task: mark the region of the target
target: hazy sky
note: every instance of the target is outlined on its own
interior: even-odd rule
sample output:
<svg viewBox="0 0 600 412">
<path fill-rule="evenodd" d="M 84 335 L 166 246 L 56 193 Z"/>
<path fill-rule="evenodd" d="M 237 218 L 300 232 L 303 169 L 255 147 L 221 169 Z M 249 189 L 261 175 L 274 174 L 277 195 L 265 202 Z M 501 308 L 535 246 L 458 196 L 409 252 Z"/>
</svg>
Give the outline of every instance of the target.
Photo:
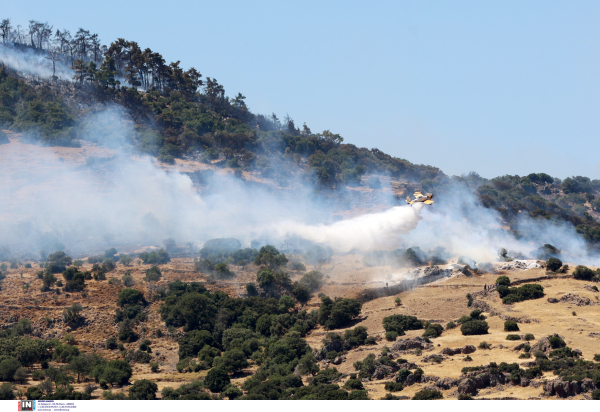
<svg viewBox="0 0 600 412">
<path fill-rule="evenodd" d="M 507 174 L 525 174 L 542 171 L 561 178 L 579 174 L 600 179 L 600 141 L 598 134 L 600 119 L 600 2 L 505 1 L 501 2 L 357 1 L 174 1 L 166 2 L 105 0 L 101 2 L 23 0 L 2 3 L 0 18 L 11 17 L 13 24 L 27 25 L 29 19 L 48 21 L 55 28 L 77 30 L 78 26 L 98 33 L 106 45 L 120 36 L 161 53 L 167 61 L 181 60 L 182 67 L 194 66 L 205 76 L 213 77 L 223 84 L 229 97 L 243 93 L 252 112 L 292 116 L 298 126 L 305 122 L 315 132 L 328 129 L 343 136 L 348 143 L 381 150 L 413 162 L 436 165 L 449 175 L 475 171 L 486 177 Z"/>
</svg>

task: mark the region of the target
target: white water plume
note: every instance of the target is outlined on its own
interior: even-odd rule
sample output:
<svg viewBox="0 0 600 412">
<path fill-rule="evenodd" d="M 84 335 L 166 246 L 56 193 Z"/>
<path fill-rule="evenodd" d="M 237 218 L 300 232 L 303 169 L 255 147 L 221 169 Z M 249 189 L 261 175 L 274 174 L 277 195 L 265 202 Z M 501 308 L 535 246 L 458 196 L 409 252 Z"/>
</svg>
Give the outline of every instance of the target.
<svg viewBox="0 0 600 412">
<path fill-rule="evenodd" d="M 421 202 L 412 206 L 397 206 L 383 212 L 367 214 L 329 224 L 308 225 L 303 223 L 287 221 L 278 225 L 276 229 L 279 235 L 294 235 L 310 241 L 328 246 L 338 252 L 344 253 L 354 250 L 368 251 L 380 248 L 397 248 L 400 241 L 399 236 L 415 229 L 422 218 L 419 214 L 424 206 Z"/>
</svg>

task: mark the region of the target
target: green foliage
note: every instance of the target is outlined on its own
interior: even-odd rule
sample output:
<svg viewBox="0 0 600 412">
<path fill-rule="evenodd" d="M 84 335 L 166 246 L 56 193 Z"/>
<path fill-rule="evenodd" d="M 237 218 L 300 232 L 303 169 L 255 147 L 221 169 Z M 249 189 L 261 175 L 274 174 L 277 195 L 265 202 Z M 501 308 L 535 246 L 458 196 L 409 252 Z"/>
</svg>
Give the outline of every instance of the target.
<svg viewBox="0 0 600 412">
<path fill-rule="evenodd" d="M 423 389 L 415 394 L 412 399 L 413 400 L 432 400 L 443 399 L 443 395 L 440 391 L 436 390 L 427 389 Z"/>
<path fill-rule="evenodd" d="M 288 259 L 286 258 L 285 254 L 280 253 L 273 245 L 267 245 L 260 248 L 259 252 L 254 261 L 255 265 L 263 265 L 267 266 L 272 269 L 275 269 L 284 266 L 288 263 Z"/>
<path fill-rule="evenodd" d="M 132 400 L 152 400 L 156 399 L 156 393 L 158 390 L 157 384 L 149 380 L 145 379 L 140 379 L 135 381 L 133 385 L 129 388 L 129 394 L 128 398 Z"/>
<path fill-rule="evenodd" d="M 594 276 L 595 275 L 594 271 L 585 266 L 581 265 L 578 265 L 575 269 L 573 273 L 573 277 L 576 279 L 581 280 L 587 280 L 587 281 L 591 280 Z"/>
<path fill-rule="evenodd" d="M 223 353 L 223 354 L 215 363 L 215 367 L 219 368 L 229 373 L 233 373 L 238 372 L 245 368 L 249 366 L 246 356 L 242 350 L 237 349 L 233 349 Z"/>
<path fill-rule="evenodd" d="M 25 366 L 29 366 L 34 363 L 41 362 L 50 358 L 51 357 L 50 350 L 52 346 L 52 343 L 46 340 L 33 338 L 26 336 L 25 337 L 16 335 L 18 336 L 0 337 L 0 362 L 10 358 L 16 358 L 21 365 Z"/>
<path fill-rule="evenodd" d="M 184 335 L 179 341 L 179 359 L 182 359 L 190 357 L 195 357 L 202 348 L 206 345 L 210 346 L 214 346 L 215 342 L 214 338 L 210 332 L 206 330 L 192 330 Z"/>
<path fill-rule="evenodd" d="M 105 345 L 108 350 L 113 350 L 117 349 L 118 345 L 117 342 L 117 338 L 114 336 L 107 338 Z"/>
<path fill-rule="evenodd" d="M 207 374 L 204 381 L 205 386 L 212 392 L 221 392 L 230 384 L 230 380 L 229 376 L 226 371 L 219 368 L 212 368 Z"/>
<path fill-rule="evenodd" d="M 7 382 L 5 382 L 0 385 L 0 400 L 11 400 L 15 399 L 15 395 L 13 385 Z"/>
<path fill-rule="evenodd" d="M 522 338 L 518 335 L 514 334 L 509 334 L 508 336 L 507 334 L 506 340 L 519 340 Z"/>
<path fill-rule="evenodd" d="M 116 360 L 110 361 L 102 360 L 92 369 L 91 376 L 98 382 L 104 382 L 110 385 L 123 385 L 128 383 L 133 373 L 132 369 L 128 362 L 121 360 Z"/>
<path fill-rule="evenodd" d="M 480 320 L 471 320 L 464 322 L 461 326 L 461 331 L 463 335 L 478 335 L 487 334 L 489 327 L 486 321 Z"/>
<path fill-rule="evenodd" d="M 429 322 L 425 324 L 425 331 L 422 336 L 426 338 L 436 338 L 440 336 L 443 332 L 443 328 L 441 324 L 430 324 Z"/>
<path fill-rule="evenodd" d="M 557 258 L 553 257 L 552 257 L 547 260 L 546 265 L 548 271 L 553 272 L 558 272 L 560 268 L 561 268 L 563 264 L 561 260 Z"/>
<path fill-rule="evenodd" d="M 565 347 L 566 345 L 565 341 L 559 336 L 550 336 L 549 339 L 550 346 L 554 349 Z"/>
<path fill-rule="evenodd" d="M 118 300 L 117 302 L 119 306 L 123 307 L 127 305 L 146 305 L 147 303 L 145 299 L 143 294 L 139 291 L 131 288 L 127 288 L 120 291 L 118 296 Z"/>
<path fill-rule="evenodd" d="M 400 336 L 404 335 L 406 330 L 418 330 L 423 328 L 423 321 L 420 320 L 413 316 L 407 315 L 398 314 L 385 317 L 383 320 L 383 325 L 384 329 L 388 332 L 393 331 L 397 332 Z"/>
<path fill-rule="evenodd" d="M 0 380 L 5 381 L 13 381 L 16 372 L 21 366 L 20 362 L 15 358 L 8 358 L 0 362 Z"/>
<path fill-rule="evenodd" d="M 504 324 L 504 331 L 511 332 L 515 331 L 519 331 L 519 327 L 517 323 L 514 321 L 507 320 Z"/>
<path fill-rule="evenodd" d="M 345 298 L 338 298 L 334 301 L 324 295 L 321 299 L 321 304 L 318 315 L 318 322 L 326 328 L 324 329 L 336 329 L 348 326 L 352 320 L 358 316 L 361 312 L 362 304 L 355 299 Z"/>
<path fill-rule="evenodd" d="M 73 325 L 77 325 L 79 322 L 83 320 L 83 316 L 81 315 L 81 311 L 83 310 L 82 306 L 78 303 L 74 303 L 72 306 L 66 309 L 62 313 L 62 317 L 63 321 L 67 324 Z"/>
<path fill-rule="evenodd" d="M 56 345 L 55 344 L 53 358 L 56 361 L 63 363 L 67 363 L 80 354 L 79 349 L 75 346 L 67 344 L 60 344 L 60 343 Z"/>
<path fill-rule="evenodd" d="M 491 347 L 491 345 L 485 341 L 483 341 L 477 346 L 481 349 L 490 349 Z"/>
<path fill-rule="evenodd" d="M 132 287 L 135 283 L 131 274 L 126 272 L 123 276 L 122 279 L 123 285 L 128 288 Z"/>
<path fill-rule="evenodd" d="M 65 252 L 59 251 L 48 256 L 47 263 L 45 268 L 47 273 L 60 273 L 65 271 L 72 263 L 72 258 L 66 255 Z"/>
<path fill-rule="evenodd" d="M 506 286 L 510 286 L 510 279 L 506 276 L 501 276 L 496 279 L 496 284 L 499 285 Z"/>
<path fill-rule="evenodd" d="M 151 252 L 150 253 L 146 252 L 141 253 L 137 256 L 143 261 L 144 264 L 159 265 L 168 263 L 170 260 L 170 256 L 168 252 L 163 249 L 159 249 Z"/>
<path fill-rule="evenodd" d="M 272 270 L 267 268 L 263 269 L 262 269 L 257 272 L 257 282 L 260 287 L 263 288 L 267 287 L 274 283 L 275 279 L 275 277 Z"/>
<path fill-rule="evenodd" d="M 446 330 L 450 330 L 456 328 L 457 325 L 456 324 L 454 321 L 449 321 L 451 322 L 448 322 L 446 326 Z"/>
<path fill-rule="evenodd" d="M 509 288 L 505 286 L 501 286 L 497 289 L 500 296 L 504 304 L 510 304 L 526 300 L 532 299 L 536 299 L 540 298 L 544 296 L 544 290 L 542 286 L 537 284 L 526 284 L 522 286 L 514 288 Z"/>
<path fill-rule="evenodd" d="M 320 271 L 313 270 L 303 275 L 300 281 L 300 284 L 306 287 L 311 294 L 319 290 L 322 286 L 324 282 L 324 276 Z"/>
<path fill-rule="evenodd" d="M 395 392 L 402 391 L 404 388 L 402 383 L 398 382 L 386 382 L 384 387 L 386 391 L 391 392 Z"/>
<path fill-rule="evenodd" d="M 120 323 L 118 333 L 118 339 L 123 342 L 133 342 L 137 341 L 138 337 L 134 330 L 135 323 L 129 319 L 125 319 Z"/>
<path fill-rule="evenodd" d="M 306 271 L 306 267 L 302 262 L 296 261 L 291 261 L 288 265 L 289 269 L 295 271 Z"/>
<path fill-rule="evenodd" d="M 124 254 L 119 257 L 119 263 L 125 266 L 130 266 L 130 265 L 133 260 L 133 259 L 130 255 L 126 254 Z"/>
<path fill-rule="evenodd" d="M 149 282 L 155 282 L 161 279 L 162 275 L 162 274 L 159 267 L 157 266 L 152 266 L 151 268 L 147 269 L 145 273 L 146 273 L 145 280 Z"/>
<path fill-rule="evenodd" d="M 387 331 L 385 335 L 386 340 L 393 342 L 398 338 L 398 333 L 395 331 Z"/>
</svg>

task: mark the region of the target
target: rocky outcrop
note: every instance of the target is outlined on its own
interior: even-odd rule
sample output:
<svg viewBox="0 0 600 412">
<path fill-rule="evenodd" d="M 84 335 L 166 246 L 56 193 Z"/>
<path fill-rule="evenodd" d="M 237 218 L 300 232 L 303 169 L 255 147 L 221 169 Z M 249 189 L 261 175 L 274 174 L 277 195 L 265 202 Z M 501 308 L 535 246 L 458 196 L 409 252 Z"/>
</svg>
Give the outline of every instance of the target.
<svg viewBox="0 0 600 412">
<path fill-rule="evenodd" d="M 395 368 L 390 366 L 384 365 L 379 365 L 374 372 L 371 377 L 371 380 L 378 380 L 383 379 L 388 376 L 394 373 L 395 372 Z"/>
<path fill-rule="evenodd" d="M 507 321 L 513 321 L 519 323 L 539 323 L 538 319 L 534 319 L 527 317 L 515 317 L 501 314 L 499 315 L 500 319 Z"/>
<path fill-rule="evenodd" d="M 560 378 L 551 381 L 547 381 L 544 387 L 544 395 L 549 396 L 557 396 L 563 398 L 576 395 L 580 393 L 592 391 L 598 388 L 592 379 L 586 378 L 580 382 L 574 381 L 564 381 Z"/>
<path fill-rule="evenodd" d="M 592 304 L 591 300 L 589 298 L 580 296 L 575 294 L 572 294 L 568 293 L 560 298 L 561 303 L 566 303 L 573 304 L 577 306 L 586 306 Z"/>
<path fill-rule="evenodd" d="M 475 346 L 471 345 L 466 345 L 466 346 L 462 348 L 461 353 L 464 354 L 469 354 L 475 352 L 476 350 Z"/>
<path fill-rule="evenodd" d="M 551 335 L 548 337 L 541 338 L 538 342 L 531 346 L 530 353 L 534 353 L 538 350 L 540 350 L 546 353 L 548 353 L 553 349 L 549 341 L 550 337 L 559 337 L 559 335 L 555 333 L 555 334 Z"/>
<path fill-rule="evenodd" d="M 557 303 L 561 302 L 559 300 L 555 298 L 550 297 L 546 300 L 550 303 Z"/>
<path fill-rule="evenodd" d="M 399 364 L 399 369 L 405 369 L 409 370 L 416 369 L 417 367 L 415 363 L 411 363 L 407 362 L 408 363 Z"/>
<path fill-rule="evenodd" d="M 496 374 L 492 374 L 488 372 L 484 372 L 474 376 L 463 378 L 458 385 L 458 392 L 461 394 L 476 394 L 477 390 L 506 383 L 506 376 L 501 373 Z"/>
<path fill-rule="evenodd" d="M 439 363 L 446 359 L 445 357 L 439 354 L 432 354 L 422 358 L 422 362 L 430 362 Z"/>
<path fill-rule="evenodd" d="M 455 356 L 453 355 L 459 354 L 463 351 L 462 350 L 461 348 L 451 349 L 453 348 L 443 348 L 441 352 L 442 355 Z"/>
<path fill-rule="evenodd" d="M 435 386 L 440 389 L 445 390 L 446 390 L 458 385 L 460 381 L 459 379 L 455 379 L 447 377 L 439 379 L 435 382 Z"/>
<path fill-rule="evenodd" d="M 401 351 L 413 349 L 424 349 L 430 346 L 432 344 L 427 343 L 425 339 L 421 337 L 416 337 L 408 339 L 398 339 L 392 346 L 392 351 Z"/>
<path fill-rule="evenodd" d="M 442 349 L 441 354 L 442 355 L 453 356 L 459 354 L 468 354 L 472 353 L 476 351 L 476 347 L 472 345 L 466 345 L 465 347 L 452 349 L 453 348 L 446 348 Z"/>
<path fill-rule="evenodd" d="M 490 306 L 485 302 L 480 300 L 473 300 L 471 307 L 473 309 L 478 309 L 484 312 L 490 313 L 492 310 Z"/>
</svg>

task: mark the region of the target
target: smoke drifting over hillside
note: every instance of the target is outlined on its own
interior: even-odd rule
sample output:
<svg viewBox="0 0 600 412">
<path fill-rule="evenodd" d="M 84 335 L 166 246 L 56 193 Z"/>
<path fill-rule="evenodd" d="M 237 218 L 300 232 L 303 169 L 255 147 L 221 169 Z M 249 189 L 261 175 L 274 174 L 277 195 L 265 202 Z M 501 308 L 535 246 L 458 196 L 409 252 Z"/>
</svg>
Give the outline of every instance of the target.
<svg viewBox="0 0 600 412">
<path fill-rule="evenodd" d="M 10 69 L 15 70 L 23 75 L 36 76 L 44 78 L 50 78 L 53 74 L 53 62 L 45 57 L 49 55 L 44 52 L 37 52 L 28 48 L 16 48 L 10 45 L 0 43 L 0 62 Z M 69 81 L 73 78 L 74 72 L 69 65 L 61 60 L 55 62 L 56 69 L 54 74 L 60 79 Z"/>
<path fill-rule="evenodd" d="M 314 189 L 296 181 L 292 191 L 278 191 L 247 183 L 231 175 L 215 174 L 208 178 L 200 193 L 195 189 L 189 176 L 177 171 L 166 171 L 156 166 L 152 159 L 129 154 L 118 148 L 113 157 L 102 159 L 88 158 L 87 164 L 76 158 L 61 159 L 54 149 L 17 143 L 0 146 L 3 177 L 0 182 L 0 246 L 8 246 L 16 255 L 36 255 L 41 248 L 51 252 L 57 243 L 63 243 L 73 254 L 84 254 L 114 246 L 129 249 L 152 245 L 161 246 L 164 239 L 173 238 L 180 244 L 193 241 L 198 245 L 211 238 L 236 237 L 247 247 L 253 239 L 263 239 L 281 248 L 286 239 L 298 238 L 328 247 L 338 253 L 384 249 L 390 250 L 415 246 L 427 251 L 441 246 L 453 256 L 464 256 L 479 262 L 496 260 L 498 249 L 504 248 L 535 257 L 535 251 L 542 243 L 550 243 L 562 250 L 565 260 L 590 263 L 595 260 L 586 255 L 585 243 L 573 228 L 548 221 L 521 219 L 519 223 L 520 240 L 501 228 L 501 219 L 494 210 L 482 207 L 470 191 L 459 186 L 438 195 L 434 206 L 395 206 L 383 212 L 368 214 L 336 222 L 331 217 L 331 206 L 313 195 Z M 107 135 L 112 148 L 129 141 L 128 131 L 121 127 L 109 127 L 126 123 L 120 110 L 112 108 L 100 112 L 84 121 L 84 139 L 102 142 Z"/>
</svg>

